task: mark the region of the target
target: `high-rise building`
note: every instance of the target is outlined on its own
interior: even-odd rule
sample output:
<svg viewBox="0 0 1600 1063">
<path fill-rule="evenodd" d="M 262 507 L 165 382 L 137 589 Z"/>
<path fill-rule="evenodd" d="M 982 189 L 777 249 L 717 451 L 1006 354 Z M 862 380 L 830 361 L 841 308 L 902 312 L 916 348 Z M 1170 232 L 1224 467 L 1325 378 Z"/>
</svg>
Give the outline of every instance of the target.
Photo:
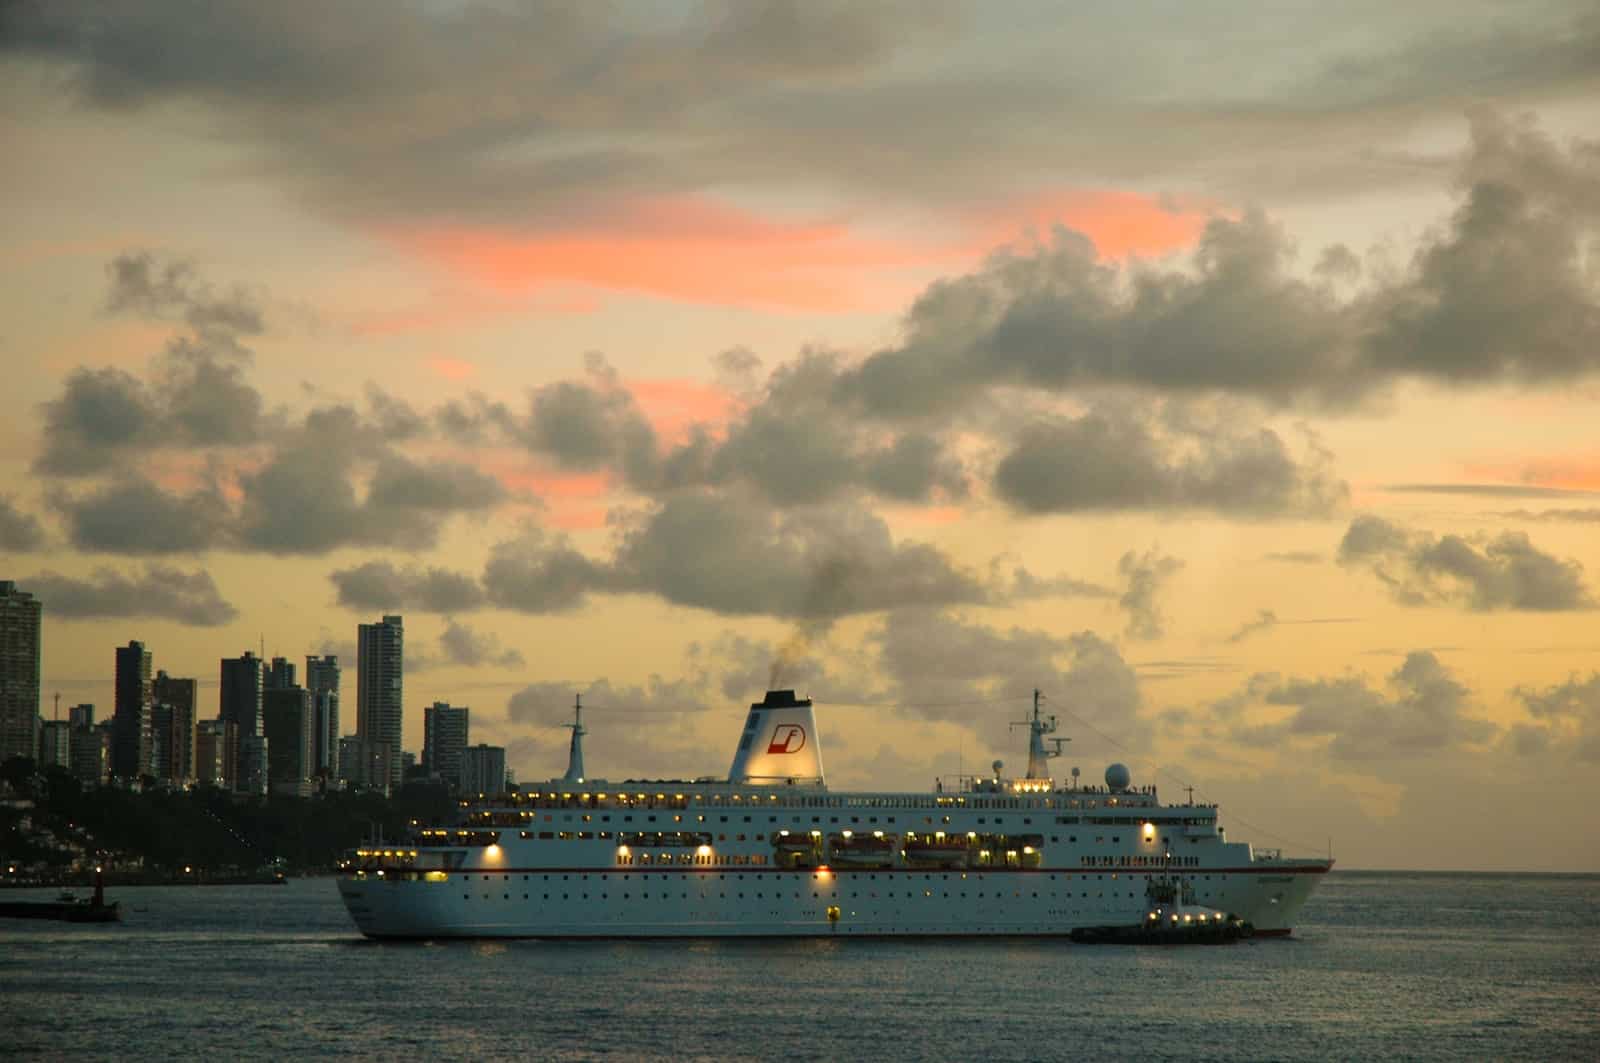
<svg viewBox="0 0 1600 1063">
<path fill-rule="evenodd" d="M 198 721 L 196 731 L 195 777 L 197 782 L 229 790 L 233 790 L 233 772 L 238 760 L 238 738 L 236 725 L 228 721 L 217 719 Z"/>
<path fill-rule="evenodd" d="M 37 765 L 40 770 L 53 766 L 70 771 L 72 765 L 71 756 L 71 724 L 67 721 L 53 720 L 40 723 L 40 739 Z"/>
<path fill-rule="evenodd" d="M 264 689 L 290 689 L 297 686 L 295 665 L 282 657 L 273 657 L 266 667 L 263 684 Z"/>
<path fill-rule="evenodd" d="M 353 787 L 359 785 L 363 766 L 363 744 L 359 738 L 352 736 L 343 736 L 337 742 L 337 779 L 345 787 Z"/>
<path fill-rule="evenodd" d="M 378 623 L 358 625 L 357 736 L 363 743 L 363 783 L 391 794 L 399 790 L 403 775 L 402 751 L 403 699 L 403 618 L 398 615 L 384 615 Z"/>
<path fill-rule="evenodd" d="M 35 749 L 35 731 L 40 703 L 40 674 L 42 603 L 31 594 L 18 590 L 14 581 L 0 579 L 0 761 L 16 756 L 33 757 Z"/>
<path fill-rule="evenodd" d="M 153 711 L 152 721 L 154 775 L 182 786 L 195 778 L 194 766 L 197 713 L 197 679 L 171 677 L 163 670 L 158 672 L 152 684 Z"/>
<path fill-rule="evenodd" d="M 113 721 L 105 721 L 98 725 L 92 723 L 92 710 L 87 717 L 89 722 L 83 726 L 74 725 L 70 746 L 71 768 L 72 774 L 81 784 L 98 786 L 106 781 L 109 771 Z"/>
<path fill-rule="evenodd" d="M 469 709 L 465 707 L 454 707 L 442 701 L 424 709 L 423 769 L 428 775 L 438 777 L 453 790 L 463 790 L 462 756 L 469 739 Z"/>
<path fill-rule="evenodd" d="M 504 747 L 481 744 L 465 747 L 463 755 L 463 777 L 464 791 L 468 793 L 497 794 L 504 791 L 506 780 L 506 759 Z"/>
<path fill-rule="evenodd" d="M 235 758 L 229 769 L 234 790 L 250 793 L 265 793 L 267 784 L 265 747 L 256 743 L 264 741 L 262 710 L 264 661 L 248 650 L 239 658 L 221 660 L 219 703 L 219 719 L 236 725 Z"/>
<path fill-rule="evenodd" d="M 314 731 L 313 697 L 309 691 L 297 686 L 265 690 L 263 705 L 266 738 L 269 750 L 268 773 L 272 792 L 307 797 L 312 791 Z"/>
<path fill-rule="evenodd" d="M 136 640 L 116 649 L 111 775 L 121 780 L 132 781 L 152 772 L 152 656 L 143 643 Z"/>
<path fill-rule="evenodd" d="M 69 722 L 74 729 L 94 727 L 95 722 L 95 705 L 87 703 L 69 707 Z"/>
<path fill-rule="evenodd" d="M 338 769 L 338 749 L 340 722 L 340 669 L 337 656 L 331 655 L 320 657 L 308 655 L 306 659 L 306 689 L 312 693 L 315 725 L 313 755 L 314 775 L 324 778 L 336 777 Z"/>
</svg>

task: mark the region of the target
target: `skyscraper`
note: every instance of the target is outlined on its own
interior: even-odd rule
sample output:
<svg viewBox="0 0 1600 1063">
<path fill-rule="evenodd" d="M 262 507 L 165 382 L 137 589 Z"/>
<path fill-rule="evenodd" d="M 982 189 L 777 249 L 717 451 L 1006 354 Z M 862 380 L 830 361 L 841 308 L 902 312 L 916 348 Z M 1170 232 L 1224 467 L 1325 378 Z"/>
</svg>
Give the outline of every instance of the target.
<svg viewBox="0 0 1600 1063">
<path fill-rule="evenodd" d="M 289 689 L 297 686 L 295 665 L 281 657 L 273 657 L 267 667 L 264 675 L 263 686 L 265 690 L 280 689 Z"/>
<path fill-rule="evenodd" d="M 0 580 L 0 762 L 12 756 L 33 757 L 40 696 L 40 660 L 42 603 L 29 593 L 18 590 L 12 580 Z"/>
<path fill-rule="evenodd" d="M 272 792 L 298 796 L 309 796 L 312 788 L 313 706 L 312 694 L 303 688 L 294 686 L 265 690 L 263 698 L 263 714 L 265 733 L 269 751 L 268 770 Z"/>
<path fill-rule="evenodd" d="M 219 720 L 236 725 L 237 753 L 232 768 L 234 788 L 238 792 L 264 794 L 267 790 L 267 750 L 262 717 L 263 680 L 264 676 L 263 661 L 247 650 L 239 659 L 222 659 Z"/>
<path fill-rule="evenodd" d="M 132 781 L 151 773 L 152 733 L 152 654 L 137 640 L 116 649 L 111 775 L 126 781 Z"/>
<path fill-rule="evenodd" d="M 338 771 L 338 743 L 340 736 L 340 682 L 341 674 L 337 656 L 331 655 L 320 657 L 308 655 L 306 659 L 306 689 L 312 693 L 314 718 L 313 755 L 314 775 L 326 778 L 335 777 Z"/>
<path fill-rule="evenodd" d="M 68 721 L 53 720 L 43 722 L 40 731 L 39 754 L 37 758 L 37 765 L 40 770 L 53 766 L 70 771 L 72 765 L 71 756 L 71 726 Z"/>
<path fill-rule="evenodd" d="M 182 785 L 193 780 L 197 713 L 197 680 L 193 678 L 174 678 L 162 670 L 157 673 L 152 685 L 153 710 L 152 720 L 154 774 L 158 777 Z"/>
<path fill-rule="evenodd" d="M 95 706 L 90 703 L 83 703 L 69 708 L 69 722 L 73 728 L 92 728 L 95 723 Z"/>
<path fill-rule="evenodd" d="M 443 702 L 436 702 L 424 710 L 423 768 L 430 775 L 439 777 L 453 790 L 463 790 L 462 755 L 468 743 L 469 725 L 469 708 L 455 707 Z"/>
<path fill-rule="evenodd" d="M 398 791 L 402 783 L 403 665 L 403 618 L 398 615 L 385 615 L 376 623 L 358 625 L 357 736 L 363 745 L 363 781 L 367 785 L 391 794 Z"/>
<path fill-rule="evenodd" d="M 506 760 L 504 747 L 480 745 L 465 747 L 463 757 L 463 776 L 464 790 L 469 793 L 499 794 L 505 790 L 506 774 Z"/>
</svg>

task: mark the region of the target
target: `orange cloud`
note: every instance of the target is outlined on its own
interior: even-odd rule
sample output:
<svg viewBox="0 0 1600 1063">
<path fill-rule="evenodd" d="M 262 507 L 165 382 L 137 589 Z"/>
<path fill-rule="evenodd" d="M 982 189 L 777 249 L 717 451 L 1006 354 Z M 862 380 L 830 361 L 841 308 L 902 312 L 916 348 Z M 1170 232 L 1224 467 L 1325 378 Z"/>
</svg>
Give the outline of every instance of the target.
<svg viewBox="0 0 1600 1063">
<path fill-rule="evenodd" d="M 1030 231 L 1044 233 L 1057 224 L 1082 232 L 1091 239 L 1101 257 L 1158 256 L 1195 245 L 1209 217 L 1208 210 L 1134 192 L 1108 189 L 1104 190 L 1072 190 L 1048 193 L 989 213 L 979 221 L 980 239 L 989 244 L 1005 242 Z"/>
<path fill-rule="evenodd" d="M 1548 458 L 1536 458 L 1513 464 L 1478 463 L 1466 466 L 1467 475 L 1476 479 L 1517 483 L 1532 486 L 1571 490 L 1600 491 L 1600 457 L 1588 456 L 1563 456 Z"/>
<path fill-rule="evenodd" d="M 437 375 L 448 380 L 457 381 L 465 379 L 476 373 L 476 366 L 469 362 L 446 357 L 437 357 L 429 360 L 428 365 L 429 369 Z"/>
<path fill-rule="evenodd" d="M 660 438 L 669 443 L 685 442 L 690 428 L 698 424 L 710 428 L 724 424 L 738 409 L 741 403 L 736 396 L 717 386 L 686 379 L 627 380 L 624 384 Z"/>
<path fill-rule="evenodd" d="M 922 243 L 868 237 L 839 222 L 804 223 L 775 220 L 744 210 L 696 198 L 640 202 L 569 229 L 541 232 L 507 232 L 478 227 L 441 225 L 391 228 L 381 234 L 396 246 L 501 294 L 524 294 L 562 283 L 696 302 L 819 312 L 849 311 L 874 306 L 884 294 L 871 282 L 873 272 L 947 257 L 951 251 Z"/>
</svg>

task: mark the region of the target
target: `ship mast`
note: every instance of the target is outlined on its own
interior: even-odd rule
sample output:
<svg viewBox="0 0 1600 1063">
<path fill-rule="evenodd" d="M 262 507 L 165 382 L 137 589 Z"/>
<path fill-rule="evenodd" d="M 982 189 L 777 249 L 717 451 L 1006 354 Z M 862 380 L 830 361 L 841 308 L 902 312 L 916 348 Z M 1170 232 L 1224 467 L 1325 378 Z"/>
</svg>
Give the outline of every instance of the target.
<svg viewBox="0 0 1600 1063">
<path fill-rule="evenodd" d="M 1056 732 L 1058 724 L 1056 716 L 1043 717 L 1041 713 L 1042 693 L 1036 688 L 1033 692 L 1033 709 L 1031 718 L 1011 723 L 1011 727 L 1025 726 L 1029 728 L 1029 758 L 1025 779 L 1049 779 L 1048 760 L 1061 755 L 1062 745 L 1071 739 L 1065 738 L 1051 738 L 1047 740 L 1054 745 L 1054 749 L 1046 749 L 1046 736 Z"/>
<path fill-rule="evenodd" d="M 574 723 L 563 725 L 572 731 L 569 753 L 569 763 L 565 774 L 562 778 L 562 782 L 579 783 L 584 781 L 584 774 L 582 740 L 586 732 L 581 723 L 581 694 L 575 696 Z"/>
</svg>

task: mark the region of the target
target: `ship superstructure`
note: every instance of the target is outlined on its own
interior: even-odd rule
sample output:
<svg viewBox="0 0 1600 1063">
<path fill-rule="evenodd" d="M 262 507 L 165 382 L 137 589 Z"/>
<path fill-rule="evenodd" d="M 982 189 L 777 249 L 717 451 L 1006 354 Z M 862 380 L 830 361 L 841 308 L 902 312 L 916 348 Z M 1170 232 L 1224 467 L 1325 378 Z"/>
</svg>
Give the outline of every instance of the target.
<svg viewBox="0 0 1600 1063">
<path fill-rule="evenodd" d="M 1009 779 L 1000 769 L 925 793 L 828 790 L 812 702 L 780 689 L 751 706 L 727 780 L 612 783 L 582 775 L 582 718 L 575 719 L 566 775 L 518 793 L 486 796 L 469 804 L 459 825 L 419 827 L 405 843 L 364 847 L 349 855 L 338 878 L 341 894 L 360 931 L 371 937 L 618 937 L 872 935 L 1069 935 L 1074 928 L 1133 922 L 1145 917 L 1148 881 L 1171 871 L 1184 875 L 1200 904 L 1249 921 L 1259 934 L 1284 934 L 1332 860 L 1283 858 L 1280 852 L 1228 840 L 1212 804 L 1162 804 L 1154 786 L 1135 786 L 1120 763 L 1107 768 L 1104 785 L 1058 785 L 1047 773 L 1055 721 L 1033 707 L 1028 775 Z"/>
</svg>

